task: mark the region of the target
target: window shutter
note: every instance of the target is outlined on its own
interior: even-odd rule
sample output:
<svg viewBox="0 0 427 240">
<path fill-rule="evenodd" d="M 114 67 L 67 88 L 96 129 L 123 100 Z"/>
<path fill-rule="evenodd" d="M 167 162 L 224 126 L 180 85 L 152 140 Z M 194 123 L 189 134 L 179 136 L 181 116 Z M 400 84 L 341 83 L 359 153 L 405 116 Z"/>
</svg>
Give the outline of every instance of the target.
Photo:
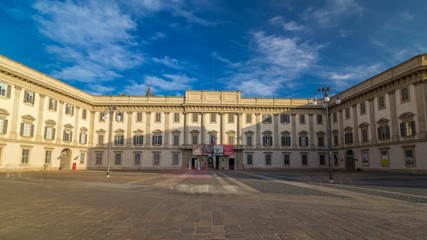
<svg viewBox="0 0 427 240">
<path fill-rule="evenodd" d="M 52 129 L 52 140 L 55 139 L 55 130 L 57 129 L 53 128 Z"/>
<path fill-rule="evenodd" d="M 299 137 L 299 146 L 301 146 L 302 141 L 302 137 Z"/>
<path fill-rule="evenodd" d="M 23 98 L 24 96 L 23 100 L 25 104 L 27 96 L 27 92 L 25 89 L 24 93 Z"/>
<path fill-rule="evenodd" d="M 82 140 L 82 133 L 79 133 L 79 143 L 83 143 Z"/>
<path fill-rule="evenodd" d="M 34 124 L 31 124 L 31 137 L 33 137 L 34 133 Z"/>
<path fill-rule="evenodd" d="M 47 135 L 47 127 L 45 127 L 44 132 L 44 139 L 46 139 Z"/>
<path fill-rule="evenodd" d="M 7 86 L 7 90 L 6 97 L 9 98 L 10 98 L 11 94 L 11 85 L 8 84 Z"/>
<path fill-rule="evenodd" d="M 35 100 L 35 98 L 36 94 L 33 92 L 32 102 L 30 103 L 34 104 Z"/>
<path fill-rule="evenodd" d="M 8 121 L 9 120 L 5 119 L 3 121 L 3 126 L 2 133 L 7 133 L 7 127 Z"/>
<path fill-rule="evenodd" d="M 85 145 L 87 142 L 88 134 L 85 134 L 85 141 L 84 139 L 85 143 L 84 141 Z"/>
<path fill-rule="evenodd" d="M 416 135 L 416 130 L 415 121 L 413 121 L 411 122 L 412 128 L 412 135 Z"/>
<path fill-rule="evenodd" d="M 405 133 L 405 123 L 402 123 L 400 124 L 401 136 L 406 136 Z"/>
<path fill-rule="evenodd" d="M 155 136 L 153 136 L 152 139 L 152 144 L 155 145 Z"/>
<path fill-rule="evenodd" d="M 73 139 L 73 133 L 74 132 L 70 131 L 70 143 Z"/>
</svg>

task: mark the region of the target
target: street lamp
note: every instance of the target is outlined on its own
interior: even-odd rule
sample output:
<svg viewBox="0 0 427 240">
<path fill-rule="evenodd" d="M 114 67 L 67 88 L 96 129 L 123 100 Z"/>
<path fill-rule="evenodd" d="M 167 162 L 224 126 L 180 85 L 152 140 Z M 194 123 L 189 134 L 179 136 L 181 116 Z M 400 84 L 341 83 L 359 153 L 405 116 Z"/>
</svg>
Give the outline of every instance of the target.
<svg viewBox="0 0 427 240">
<path fill-rule="evenodd" d="M 331 161 L 332 148 L 331 135 L 331 128 L 329 112 L 329 106 L 331 98 L 329 96 L 330 89 L 329 86 L 325 86 L 327 87 L 319 87 L 316 91 L 322 93 L 323 97 L 323 106 L 326 110 L 326 116 L 327 132 L 327 136 L 328 144 L 327 142 L 328 160 L 329 181 L 329 182 L 333 184 L 333 178 L 332 174 Z M 335 99 L 335 104 L 340 105 L 341 101 L 338 95 L 336 101 Z M 317 102 L 315 98 L 312 105 L 317 105 Z"/>
<path fill-rule="evenodd" d="M 103 118 L 105 121 L 108 117 L 109 121 L 109 132 L 108 142 L 107 161 L 107 170 L 106 177 L 110 177 L 110 153 L 112 145 L 112 140 L 111 142 L 112 134 L 112 126 L 114 114 L 116 110 L 116 106 L 109 106 L 109 107 L 106 113 L 104 114 Z M 120 115 L 119 117 L 118 115 L 117 118 L 120 122 L 121 119 Z"/>
</svg>

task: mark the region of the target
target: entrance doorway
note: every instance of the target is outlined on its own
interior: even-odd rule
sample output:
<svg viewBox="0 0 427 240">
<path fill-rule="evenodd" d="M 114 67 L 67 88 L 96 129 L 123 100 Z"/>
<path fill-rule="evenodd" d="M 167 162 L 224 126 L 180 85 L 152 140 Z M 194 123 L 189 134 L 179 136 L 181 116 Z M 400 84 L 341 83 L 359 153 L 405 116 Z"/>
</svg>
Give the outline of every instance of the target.
<svg viewBox="0 0 427 240">
<path fill-rule="evenodd" d="M 71 150 L 67 148 L 65 149 L 63 149 L 60 156 L 60 165 L 59 170 L 70 170 L 71 164 Z"/>
<path fill-rule="evenodd" d="M 191 163 L 191 168 L 192 170 L 196 169 L 197 165 L 197 160 L 199 159 L 195 158 L 192 158 Z"/>
<path fill-rule="evenodd" d="M 235 168 L 235 159 L 233 158 L 229 158 L 229 170 L 234 170 Z"/>
<path fill-rule="evenodd" d="M 355 169 L 355 156 L 353 151 L 351 150 L 347 150 L 345 156 L 345 166 L 346 170 L 354 171 Z"/>
<path fill-rule="evenodd" d="M 215 159 L 214 158 L 215 162 L 215 166 L 216 170 L 217 170 L 221 169 L 219 167 L 219 157 L 217 156 L 214 157 Z"/>
<path fill-rule="evenodd" d="M 214 169 L 214 157 L 208 157 L 208 169 Z"/>
</svg>

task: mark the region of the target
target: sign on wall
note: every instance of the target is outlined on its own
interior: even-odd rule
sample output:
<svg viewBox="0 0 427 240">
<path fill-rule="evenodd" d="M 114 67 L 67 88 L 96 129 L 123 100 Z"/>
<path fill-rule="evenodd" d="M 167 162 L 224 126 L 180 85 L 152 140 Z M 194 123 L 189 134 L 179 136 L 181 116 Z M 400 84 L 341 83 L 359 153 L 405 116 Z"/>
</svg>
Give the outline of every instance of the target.
<svg viewBox="0 0 427 240">
<path fill-rule="evenodd" d="M 196 155 L 202 155 L 202 145 L 194 145 L 192 146 L 193 148 L 193 153 L 191 154 Z"/>
</svg>

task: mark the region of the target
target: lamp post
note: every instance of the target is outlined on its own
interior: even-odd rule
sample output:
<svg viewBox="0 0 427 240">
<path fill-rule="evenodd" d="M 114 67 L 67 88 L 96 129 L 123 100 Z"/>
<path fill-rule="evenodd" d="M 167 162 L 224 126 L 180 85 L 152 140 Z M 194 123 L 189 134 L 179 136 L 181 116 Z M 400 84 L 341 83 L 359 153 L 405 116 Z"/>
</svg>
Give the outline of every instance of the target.
<svg viewBox="0 0 427 240">
<path fill-rule="evenodd" d="M 111 141 L 112 135 L 112 127 L 114 114 L 116 110 L 116 106 L 109 106 L 109 107 L 106 113 L 103 117 L 104 120 L 108 118 L 109 120 L 109 130 L 108 134 L 109 134 L 108 139 L 108 143 L 107 160 L 107 170 L 106 177 L 110 177 L 110 153 L 112 145 L 112 139 Z"/>
<path fill-rule="evenodd" d="M 327 87 L 319 87 L 316 92 L 320 92 L 323 96 L 323 107 L 325 108 L 326 112 L 326 116 L 327 134 L 327 138 L 328 142 L 327 142 L 328 162 L 329 182 L 333 183 L 332 169 L 331 164 L 332 145 L 331 138 L 331 128 L 329 112 L 329 105 L 331 98 L 330 100 L 329 94 L 330 90 L 329 86 L 325 86 Z M 338 104 L 337 105 L 341 103 L 341 101 L 338 96 L 336 100 L 335 99 L 335 104 Z M 317 105 L 317 102 L 315 98 L 312 105 Z"/>
</svg>

